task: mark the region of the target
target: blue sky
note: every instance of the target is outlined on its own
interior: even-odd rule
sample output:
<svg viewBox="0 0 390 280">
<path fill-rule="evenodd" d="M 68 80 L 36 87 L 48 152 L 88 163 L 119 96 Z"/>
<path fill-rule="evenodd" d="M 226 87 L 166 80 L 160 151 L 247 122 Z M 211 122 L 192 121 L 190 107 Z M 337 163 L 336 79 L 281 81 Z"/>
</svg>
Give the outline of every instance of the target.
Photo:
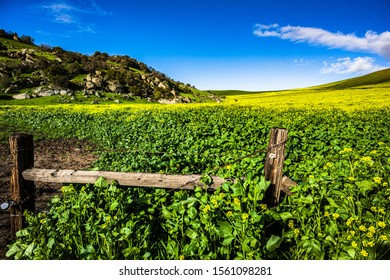
<svg viewBox="0 0 390 280">
<path fill-rule="evenodd" d="M 127 0 L 79 0 L 0 0 L 0 28 L 33 37 L 36 44 L 47 44 L 86 54 L 92 54 L 96 51 L 128 55 L 166 74 L 176 80 L 192 84 L 201 89 L 222 89 L 267 90 L 303 87 L 349 78 L 390 67 L 390 1 L 386 0 L 296 0 L 292 1 L 282 0 L 253 1 L 247 0 Z"/>
</svg>

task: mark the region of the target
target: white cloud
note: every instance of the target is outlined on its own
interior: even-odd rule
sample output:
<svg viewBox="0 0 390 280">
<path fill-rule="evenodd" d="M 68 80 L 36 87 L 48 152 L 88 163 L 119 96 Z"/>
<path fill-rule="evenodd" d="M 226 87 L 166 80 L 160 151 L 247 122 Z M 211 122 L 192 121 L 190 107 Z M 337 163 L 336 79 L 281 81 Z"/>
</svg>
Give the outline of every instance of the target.
<svg viewBox="0 0 390 280">
<path fill-rule="evenodd" d="M 358 57 L 351 59 L 350 57 L 338 58 L 335 62 L 330 62 L 324 61 L 324 66 L 322 69 L 322 73 L 327 74 L 333 73 L 340 74 L 366 73 L 373 72 L 387 68 L 375 64 L 375 59 L 371 57 Z"/>
<path fill-rule="evenodd" d="M 88 14 L 105 16 L 110 14 L 104 10 L 93 1 L 87 1 L 83 2 L 83 6 L 78 6 L 74 4 L 70 4 L 64 1 L 58 1 L 53 3 L 41 5 L 40 8 L 49 14 L 54 22 L 68 24 L 78 24 L 82 22 L 77 15 L 84 14 Z"/>
<path fill-rule="evenodd" d="M 390 59 L 390 32 L 386 31 L 379 34 L 373 31 L 367 31 L 364 37 L 358 37 L 354 34 L 344 34 L 340 32 L 334 33 L 320 28 L 310 27 L 290 26 L 290 25 L 281 27 L 277 24 L 266 25 L 260 24 L 256 24 L 253 33 L 255 36 L 262 37 L 277 37 L 295 42 L 305 42 L 311 44 L 352 51 L 367 52 L 377 54 Z"/>
<path fill-rule="evenodd" d="M 296 65 L 301 66 L 305 66 L 313 64 L 313 61 L 311 60 L 300 58 L 302 59 L 294 59 L 294 61 L 293 61 Z"/>
</svg>

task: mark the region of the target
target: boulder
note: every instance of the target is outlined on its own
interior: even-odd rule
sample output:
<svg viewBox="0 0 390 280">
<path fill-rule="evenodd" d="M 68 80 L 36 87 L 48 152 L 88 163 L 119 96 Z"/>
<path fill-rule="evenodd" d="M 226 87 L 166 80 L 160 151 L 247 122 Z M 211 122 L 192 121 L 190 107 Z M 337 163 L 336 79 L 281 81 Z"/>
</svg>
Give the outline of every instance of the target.
<svg viewBox="0 0 390 280">
<path fill-rule="evenodd" d="M 93 82 L 89 81 L 88 80 L 85 84 L 86 89 L 91 89 L 95 87 L 95 84 Z"/>
<path fill-rule="evenodd" d="M 91 82 L 95 84 L 96 86 L 101 87 L 103 83 L 103 79 L 98 77 L 93 77 L 91 80 Z"/>
<path fill-rule="evenodd" d="M 59 95 L 65 96 L 63 95 L 68 95 L 69 91 L 70 90 L 61 89 L 59 93 L 61 94 Z"/>
<path fill-rule="evenodd" d="M 13 99 L 19 99 L 17 100 L 24 99 L 28 99 L 31 97 L 26 93 L 21 93 L 23 94 L 18 94 L 13 96 Z"/>
<path fill-rule="evenodd" d="M 159 88 L 166 89 L 167 87 L 164 83 L 160 82 L 158 85 Z"/>
<path fill-rule="evenodd" d="M 55 94 L 53 90 L 44 90 L 46 91 L 42 91 L 38 93 L 38 96 L 45 97 L 55 95 Z"/>
<path fill-rule="evenodd" d="M 108 81 L 108 89 L 113 92 L 118 93 L 124 92 L 123 91 L 123 90 L 122 86 L 119 81 L 115 80 L 111 80 L 113 81 Z"/>
</svg>

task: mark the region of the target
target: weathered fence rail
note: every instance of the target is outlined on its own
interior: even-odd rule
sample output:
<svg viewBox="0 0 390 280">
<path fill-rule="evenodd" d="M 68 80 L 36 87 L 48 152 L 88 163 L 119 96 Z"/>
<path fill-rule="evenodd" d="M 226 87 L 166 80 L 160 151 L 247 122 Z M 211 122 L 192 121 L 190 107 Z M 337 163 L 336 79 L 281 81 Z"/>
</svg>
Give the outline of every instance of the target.
<svg viewBox="0 0 390 280">
<path fill-rule="evenodd" d="M 205 187 L 213 189 L 216 189 L 226 181 L 218 176 L 212 176 L 212 183 L 207 185 L 201 181 L 202 175 L 168 175 L 156 173 L 134 173 L 120 172 L 98 171 L 81 171 L 69 170 L 41 169 L 33 168 L 24 171 L 22 174 L 25 180 L 42 182 L 63 183 L 81 183 L 83 184 L 94 183 L 98 178 L 103 177 L 108 180 L 113 180 L 118 182 L 121 186 L 146 187 L 151 187 L 173 189 L 181 189 L 192 190 L 196 186 Z"/>
<path fill-rule="evenodd" d="M 70 170 L 42 169 L 34 168 L 34 153 L 33 136 L 28 134 L 11 135 L 9 139 L 10 149 L 13 161 L 13 168 L 10 183 L 11 201 L 9 204 L 10 208 L 11 228 L 11 236 L 15 237 L 17 231 L 23 228 L 25 222 L 23 214 L 25 210 L 35 211 L 35 186 L 34 182 L 69 183 L 79 183 L 83 184 L 94 183 L 98 178 L 103 177 L 109 180 L 113 180 L 118 181 L 119 185 L 133 187 L 151 187 L 173 189 L 180 189 L 193 190 L 195 186 L 207 187 L 214 190 L 221 186 L 226 180 L 216 176 L 211 176 L 212 182 L 209 186 L 201 181 L 202 175 L 193 174 L 191 175 L 168 175 L 156 173 L 134 173 L 102 171 L 82 171 Z M 283 192 L 290 194 L 289 187 L 297 184 L 282 174 L 285 151 L 285 147 L 287 139 L 287 129 L 271 128 L 264 171 L 265 178 L 272 183 L 266 194 L 265 202 L 270 206 L 274 206 L 278 204 L 280 200 L 280 193 Z"/>
</svg>

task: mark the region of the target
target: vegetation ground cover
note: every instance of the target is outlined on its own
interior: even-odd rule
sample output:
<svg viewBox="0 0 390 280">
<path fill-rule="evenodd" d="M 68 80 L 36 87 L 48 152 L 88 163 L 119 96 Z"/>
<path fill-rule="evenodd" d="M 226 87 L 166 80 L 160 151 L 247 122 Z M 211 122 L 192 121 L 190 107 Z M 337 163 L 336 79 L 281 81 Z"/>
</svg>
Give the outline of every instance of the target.
<svg viewBox="0 0 390 280">
<path fill-rule="evenodd" d="M 389 185 L 390 155 L 389 133 L 390 109 L 384 106 L 374 109 L 347 110 L 335 109 L 263 108 L 259 106 L 214 105 L 188 106 L 66 106 L 32 107 L 3 106 L 0 115 L 0 127 L 4 128 L 1 137 L 5 140 L 8 134 L 16 131 L 35 133 L 38 138 L 76 137 L 89 140 L 99 145 L 99 159 L 93 165 L 94 169 L 132 172 L 193 173 L 204 174 L 204 181 L 211 174 L 237 179 L 235 183 L 226 183 L 214 194 L 197 188 L 194 192 L 141 189 L 124 189 L 114 183 L 99 180 L 94 186 L 67 186 L 63 188 L 63 195 L 52 200 L 50 213 L 29 214 L 30 226 L 18 233 L 18 240 L 10 248 L 8 256 L 19 259 L 301 259 L 378 259 L 389 258 L 390 227 L 389 222 L 390 189 Z M 262 176 L 265 154 L 261 153 L 236 161 L 244 156 L 263 149 L 267 144 L 270 127 L 283 127 L 289 130 L 284 173 L 298 183 L 291 197 L 285 197 L 279 207 L 268 209 L 262 200 L 268 184 Z"/>
</svg>

